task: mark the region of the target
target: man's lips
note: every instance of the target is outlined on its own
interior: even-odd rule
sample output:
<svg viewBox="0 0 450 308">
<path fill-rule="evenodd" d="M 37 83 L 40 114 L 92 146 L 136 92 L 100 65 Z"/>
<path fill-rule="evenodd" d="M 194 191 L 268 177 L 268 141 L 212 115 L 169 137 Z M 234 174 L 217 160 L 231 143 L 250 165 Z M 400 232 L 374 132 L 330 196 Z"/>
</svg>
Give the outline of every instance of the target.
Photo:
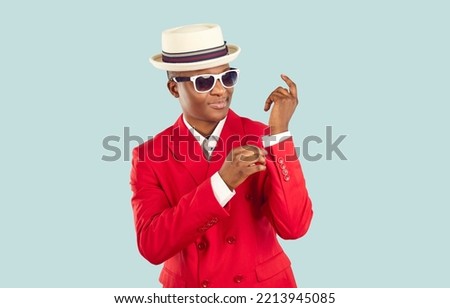
<svg viewBox="0 0 450 308">
<path fill-rule="evenodd" d="M 208 104 L 211 108 L 216 109 L 223 109 L 227 107 L 227 101 L 225 100 L 221 101 L 215 102 L 214 103 L 210 103 Z"/>
</svg>

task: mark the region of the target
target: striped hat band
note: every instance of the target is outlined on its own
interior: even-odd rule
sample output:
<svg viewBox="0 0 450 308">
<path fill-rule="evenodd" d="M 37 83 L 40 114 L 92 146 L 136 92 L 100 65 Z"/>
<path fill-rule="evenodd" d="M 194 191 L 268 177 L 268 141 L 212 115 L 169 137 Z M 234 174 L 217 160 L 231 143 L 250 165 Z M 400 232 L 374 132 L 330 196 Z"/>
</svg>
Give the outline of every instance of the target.
<svg viewBox="0 0 450 308">
<path fill-rule="evenodd" d="M 186 52 L 180 53 L 169 53 L 162 50 L 162 61 L 168 63 L 189 63 L 202 61 L 209 60 L 217 58 L 222 57 L 228 54 L 228 48 L 225 41 L 223 45 L 216 47 L 195 51 Z"/>
</svg>

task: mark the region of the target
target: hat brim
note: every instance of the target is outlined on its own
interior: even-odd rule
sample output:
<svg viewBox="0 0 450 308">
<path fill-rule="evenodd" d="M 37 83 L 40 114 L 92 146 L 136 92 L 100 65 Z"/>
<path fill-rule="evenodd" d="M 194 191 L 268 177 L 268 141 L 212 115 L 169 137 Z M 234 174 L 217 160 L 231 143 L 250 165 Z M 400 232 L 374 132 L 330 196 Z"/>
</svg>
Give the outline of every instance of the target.
<svg viewBox="0 0 450 308">
<path fill-rule="evenodd" d="M 236 59 L 240 52 L 240 48 L 236 45 L 231 44 L 227 44 L 228 50 L 228 54 L 224 56 L 218 58 L 202 61 L 187 63 L 171 63 L 163 62 L 161 53 L 149 58 L 150 63 L 157 68 L 162 70 L 171 71 L 189 71 L 198 70 L 215 67 L 221 65 L 226 64 Z"/>
</svg>

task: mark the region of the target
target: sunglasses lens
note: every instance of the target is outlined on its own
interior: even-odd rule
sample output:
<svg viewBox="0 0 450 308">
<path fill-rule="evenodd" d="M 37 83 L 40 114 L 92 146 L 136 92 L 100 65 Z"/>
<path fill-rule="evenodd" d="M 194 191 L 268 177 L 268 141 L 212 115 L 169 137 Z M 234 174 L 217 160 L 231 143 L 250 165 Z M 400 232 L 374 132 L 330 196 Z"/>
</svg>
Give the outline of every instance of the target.
<svg viewBox="0 0 450 308">
<path fill-rule="evenodd" d="M 226 87 L 232 87 L 237 83 L 237 79 L 238 75 L 236 71 L 230 71 L 228 72 L 222 76 L 222 84 Z"/>
<path fill-rule="evenodd" d="M 215 80 L 213 76 L 204 77 L 200 76 L 195 79 L 195 85 L 196 89 L 200 92 L 206 92 L 210 91 L 213 86 Z"/>
</svg>

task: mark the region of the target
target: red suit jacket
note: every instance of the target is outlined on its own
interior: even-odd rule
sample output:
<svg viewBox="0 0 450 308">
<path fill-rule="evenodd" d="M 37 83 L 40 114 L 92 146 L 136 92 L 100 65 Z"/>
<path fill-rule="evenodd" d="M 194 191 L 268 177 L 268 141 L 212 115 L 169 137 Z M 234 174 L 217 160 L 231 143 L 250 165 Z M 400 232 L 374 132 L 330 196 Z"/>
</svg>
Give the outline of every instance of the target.
<svg viewBox="0 0 450 308">
<path fill-rule="evenodd" d="M 266 125 L 239 116 L 230 109 L 220 137 L 209 161 L 204 158 L 200 144 L 188 130 L 181 116 L 173 125 L 133 150 L 133 157 L 131 174 L 132 202 L 139 252 L 151 263 L 158 264 L 165 262 L 159 279 L 164 287 L 296 287 L 290 261 L 282 249 L 277 239 L 277 234 L 284 239 L 295 239 L 304 235 L 308 230 L 313 213 L 300 164 L 296 156 L 292 137 L 266 149 L 269 153 L 266 157 L 267 169 L 252 175 L 236 188 L 236 195 L 223 207 L 216 201 L 209 178 L 220 169 L 228 153 L 232 148 L 245 144 L 251 144 L 262 147 L 262 137 L 268 129 Z"/>
</svg>

